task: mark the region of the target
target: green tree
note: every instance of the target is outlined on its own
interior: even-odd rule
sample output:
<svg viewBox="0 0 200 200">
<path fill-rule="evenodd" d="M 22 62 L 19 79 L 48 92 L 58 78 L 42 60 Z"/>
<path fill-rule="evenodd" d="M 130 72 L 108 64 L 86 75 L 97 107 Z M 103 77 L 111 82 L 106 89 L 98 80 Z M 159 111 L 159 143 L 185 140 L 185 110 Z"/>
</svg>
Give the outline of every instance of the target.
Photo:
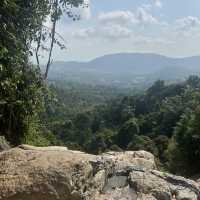
<svg viewBox="0 0 200 200">
<path fill-rule="evenodd" d="M 131 141 L 132 141 L 134 136 L 139 134 L 140 130 L 138 123 L 138 120 L 135 118 L 131 118 L 131 119 L 124 123 L 120 129 L 119 132 L 116 137 L 117 137 L 117 144 L 122 148 L 126 148 Z"/>
<path fill-rule="evenodd" d="M 141 135 L 134 135 L 134 136 L 130 142 L 128 146 L 128 150 L 132 150 L 135 151 L 139 150 L 143 150 L 153 153 L 156 157 L 158 154 L 158 150 L 155 143 L 154 142 L 154 141 L 147 136 Z"/>
<path fill-rule="evenodd" d="M 92 124 L 92 119 L 90 114 L 88 113 L 81 113 L 77 114 L 77 115 L 74 121 L 76 128 L 80 130 L 84 130 L 90 128 Z"/>
<path fill-rule="evenodd" d="M 68 15 L 70 15 L 69 9 L 71 5 L 79 6 L 80 1 L 76 0 L 42 0 L 44 1 L 36 0 L 2 0 L 0 3 L 0 79 L 0 134 L 3 135 L 14 145 L 21 143 L 23 139 L 30 129 L 31 123 L 36 117 L 42 109 L 43 105 L 43 89 L 46 87 L 43 80 L 40 70 L 29 63 L 29 57 L 33 54 L 32 47 L 33 42 L 39 43 L 49 34 L 42 33 L 43 23 L 47 16 L 50 15 L 54 25 L 62 13 L 62 8 L 66 10 Z M 49 59 L 51 59 L 51 53 L 53 45 L 56 41 L 55 36 L 55 25 L 53 27 L 50 35 L 52 40 Z M 40 44 L 39 47 L 36 51 L 40 49 Z M 38 33 L 40 36 L 38 39 Z"/>
<path fill-rule="evenodd" d="M 183 114 L 175 129 L 173 140 L 171 141 L 172 143 L 169 149 L 170 169 L 177 173 L 180 173 L 190 175 L 197 173 L 199 171 L 200 163 L 200 122 L 200 107 L 198 107 L 194 110 L 188 110 L 187 113 Z"/>
<path fill-rule="evenodd" d="M 114 142 L 114 140 L 115 132 L 109 129 L 104 129 L 98 132 L 94 135 L 89 143 L 86 147 L 87 151 L 97 154 L 104 152 L 105 152 L 105 151 L 110 149 Z"/>
<path fill-rule="evenodd" d="M 169 138 L 166 136 L 162 135 L 158 135 L 155 139 L 154 137 L 154 142 L 157 148 L 158 152 L 158 158 L 160 159 L 161 163 L 165 164 L 164 165 L 166 164 L 168 160 L 167 155 L 167 151 L 169 143 Z"/>
</svg>

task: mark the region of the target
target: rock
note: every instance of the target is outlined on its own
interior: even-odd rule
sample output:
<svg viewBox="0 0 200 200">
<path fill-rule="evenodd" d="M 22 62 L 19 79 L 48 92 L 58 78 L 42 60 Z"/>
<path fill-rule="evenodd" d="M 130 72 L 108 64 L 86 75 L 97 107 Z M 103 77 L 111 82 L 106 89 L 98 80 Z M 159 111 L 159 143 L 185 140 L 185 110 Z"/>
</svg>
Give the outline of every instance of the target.
<svg viewBox="0 0 200 200">
<path fill-rule="evenodd" d="M 66 147 L 55 146 L 43 147 L 36 147 L 29 145 L 27 145 L 23 144 L 18 147 L 25 150 L 29 150 L 44 151 L 65 151 L 69 149 Z"/>
<path fill-rule="evenodd" d="M 64 147 L 35 147 L 24 145 L 0 153 L 0 200 L 137 200 L 174 200 L 200 200 L 200 191 L 198 183 L 184 178 L 161 172 L 157 170 L 153 155 L 144 151 L 130 152 L 132 151 L 122 152 L 109 152 L 98 156 L 92 155 L 77 151 L 71 151 Z"/>
<path fill-rule="evenodd" d="M 92 167 L 89 163 L 89 160 L 93 159 L 94 156 L 73 151 L 60 151 L 59 149 L 48 151 L 46 147 L 45 150 L 39 150 L 34 147 L 27 150 L 19 148 L 14 148 L 8 151 L 2 152 L 0 155 L 0 199 L 11 200 L 50 200 L 59 199 L 63 200 L 70 199 L 80 199 L 82 194 L 84 190 L 87 185 L 87 180 L 90 180 L 90 176 L 92 176 Z"/>
<path fill-rule="evenodd" d="M 104 154 L 103 155 L 104 159 L 106 158 L 116 163 L 115 166 L 115 170 L 119 170 L 120 168 L 124 169 L 124 167 L 137 166 L 141 169 L 141 168 L 150 169 L 156 169 L 156 165 L 155 162 L 154 157 L 151 153 L 143 151 L 127 151 L 125 152 L 108 152 Z"/>
<path fill-rule="evenodd" d="M 3 151 L 10 149 L 10 145 L 9 144 L 6 140 L 5 137 L 1 136 L 0 137 L 0 152 Z"/>
</svg>

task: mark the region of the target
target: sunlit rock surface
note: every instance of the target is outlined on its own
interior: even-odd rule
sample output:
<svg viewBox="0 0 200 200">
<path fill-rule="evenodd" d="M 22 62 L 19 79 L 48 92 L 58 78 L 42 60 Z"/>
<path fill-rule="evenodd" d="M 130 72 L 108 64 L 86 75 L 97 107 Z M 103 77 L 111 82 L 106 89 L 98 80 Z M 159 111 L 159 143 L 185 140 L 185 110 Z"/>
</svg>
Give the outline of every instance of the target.
<svg viewBox="0 0 200 200">
<path fill-rule="evenodd" d="M 157 171 L 153 155 L 145 151 L 131 152 L 109 152 L 98 156 L 92 155 L 77 151 L 71 151 L 64 147 L 51 147 L 39 148 L 26 145 L 23 145 L 0 153 L 0 199 L 3 200 L 151 200 L 200 200 L 200 189 L 198 183 L 184 178 Z"/>
</svg>

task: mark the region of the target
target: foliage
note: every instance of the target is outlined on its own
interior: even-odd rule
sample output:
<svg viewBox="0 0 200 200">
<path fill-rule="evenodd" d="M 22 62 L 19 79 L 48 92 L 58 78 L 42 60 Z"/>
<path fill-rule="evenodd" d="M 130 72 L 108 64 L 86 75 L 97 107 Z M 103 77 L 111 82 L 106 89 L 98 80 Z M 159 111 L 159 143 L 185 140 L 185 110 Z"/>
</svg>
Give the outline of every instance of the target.
<svg viewBox="0 0 200 200">
<path fill-rule="evenodd" d="M 137 151 L 138 150 L 143 150 L 153 153 L 156 157 L 158 154 L 158 150 L 155 143 L 154 142 L 154 141 L 147 136 L 141 135 L 135 135 L 130 142 L 128 146 L 128 149 L 131 150 Z"/>
<path fill-rule="evenodd" d="M 101 130 L 94 135 L 89 142 L 87 148 L 86 146 L 87 151 L 97 154 L 107 151 L 110 149 L 115 150 L 120 150 L 120 149 L 117 145 L 113 145 L 113 140 L 116 134 L 116 133 L 109 129 L 104 129 L 102 130 Z"/>
<path fill-rule="evenodd" d="M 118 151 L 125 150 L 144 150 L 152 152 L 159 160 L 159 165 L 164 169 L 180 174 L 192 174 L 191 172 L 197 172 L 199 168 L 199 131 L 199 116 L 200 88 L 200 77 L 193 76 L 184 82 L 175 84 L 167 85 L 161 81 L 157 82 L 144 93 L 134 94 L 127 96 L 116 97 L 107 101 L 101 101 L 96 106 L 97 100 L 93 94 L 92 90 L 88 91 L 88 99 L 85 95 L 85 90 L 81 90 L 84 86 L 77 85 L 72 89 L 53 87 L 53 92 L 57 97 L 57 106 L 61 108 L 56 110 L 52 119 L 48 114 L 46 121 L 54 122 L 53 127 L 49 126 L 50 131 L 64 144 L 73 148 L 97 154 L 110 150 L 114 150 Z M 83 98 L 89 102 L 82 107 L 79 104 L 83 101 Z M 192 163 L 196 163 L 194 167 L 190 167 Z M 64 110 L 64 116 L 59 114 Z M 65 108 L 73 109 L 73 112 Z M 73 101 L 70 100 L 73 95 Z"/>
<path fill-rule="evenodd" d="M 29 56 L 33 54 L 32 47 L 32 42 L 38 42 L 38 33 L 42 34 L 40 39 L 44 38 L 46 33 L 42 33 L 41 32 L 45 19 L 49 14 L 54 23 L 58 20 L 60 15 L 65 11 L 70 16 L 70 5 L 78 6 L 81 2 L 78 0 L 54 0 L 56 1 L 48 0 L 39 1 L 41 0 L 1 0 L 0 5 L 0 85 L 0 134 L 3 135 L 14 145 L 20 144 L 29 133 L 32 120 L 37 118 L 43 107 L 44 92 L 45 84 L 39 68 L 37 68 L 29 63 Z M 55 39 L 52 35 L 55 30 L 54 28 L 49 36 L 52 38 L 54 45 Z M 54 6 L 56 2 L 58 6 Z"/>
<path fill-rule="evenodd" d="M 140 132 L 138 123 L 136 118 L 132 118 L 130 119 L 126 122 L 123 125 L 120 129 L 118 134 L 117 137 L 117 145 L 118 143 L 121 148 L 126 148 L 130 142 L 131 141 L 134 139 L 134 136 L 139 134 Z"/>
<path fill-rule="evenodd" d="M 1 122 L 0 133 L 4 134 L 9 141 L 13 144 L 19 144 L 25 135 L 28 131 L 29 127 L 29 121 L 31 117 L 36 117 L 37 113 L 38 112 L 42 111 L 42 100 L 43 86 L 41 78 L 39 72 L 29 65 L 28 64 L 21 73 L 15 73 L 10 76 L 7 74 L 2 75 L 0 85 L 0 95 L 1 99 L 0 110 L 0 118 Z M 6 67 L 4 73 L 9 69 Z"/>
<path fill-rule="evenodd" d="M 173 165 L 173 170 L 177 173 L 183 173 L 189 175 L 194 174 L 199 172 L 200 162 L 199 163 L 200 157 L 200 107 L 198 107 L 192 111 L 188 111 L 188 112 L 183 114 L 180 121 L 178 122 L 174 132 L 174 136 L 173 139 L 175 143 L 173 150 L 177 153 L 173 155 L 172 156 L 173 152 L 171 151 L 169 152 L 171 157 L 171 160 L 170 160 Z M 180 160 L 180 162 L 176 164 L 175 160 Z M 180 165 L 181 163 L 181 167 L 180 169 Z"/>
</svg>

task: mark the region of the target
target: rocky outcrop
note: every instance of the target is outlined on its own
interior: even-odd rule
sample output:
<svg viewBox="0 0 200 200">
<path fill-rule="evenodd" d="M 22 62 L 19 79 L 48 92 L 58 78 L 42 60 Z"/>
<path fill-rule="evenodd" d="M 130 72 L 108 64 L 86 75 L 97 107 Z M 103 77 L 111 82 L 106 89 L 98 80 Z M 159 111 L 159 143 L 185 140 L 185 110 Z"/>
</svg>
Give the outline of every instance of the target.
<svg viewBox="0 0 200 200">
<path fill-rule="evenodd" d="M 181 200 L 200 200 L 200 190 L 199 186 L 196 182 L 180 177 L 157 171 L 153 155 L 145 151 L 131 152 L 109 152 L 98 156 L 92 155 L 77 151 L 72 151 L 62 147 L 50 147 L 40 148 L 24 145 L 0 153 L 0 200 L 126 200 L 168 200 L 172 199 Z"/>
</svg>

